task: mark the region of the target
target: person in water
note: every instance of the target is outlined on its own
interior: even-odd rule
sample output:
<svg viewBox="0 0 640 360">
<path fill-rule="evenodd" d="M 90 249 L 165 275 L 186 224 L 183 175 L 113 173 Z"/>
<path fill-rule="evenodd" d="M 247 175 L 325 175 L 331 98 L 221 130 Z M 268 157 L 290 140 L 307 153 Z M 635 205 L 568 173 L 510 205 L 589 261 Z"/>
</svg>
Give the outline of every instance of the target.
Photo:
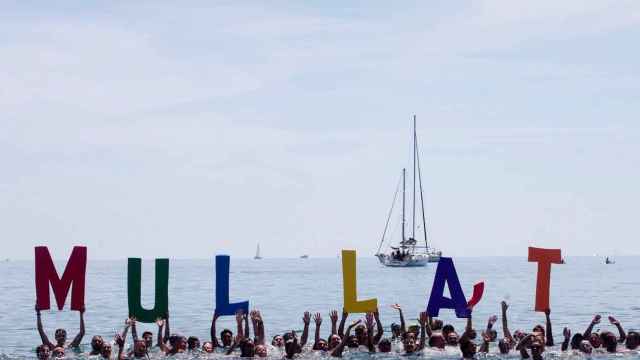
<svg viewBox="0 0 640 360">
<path fill-rule="evenodd" d="M 72 343 L 67 344 L 67 333 L 65 329 L 59 328 L 55 330 L 55 336 L 56 344 L 53 344 L 49 339 L 45 333 L 41 317 L 41 311 L 36 303 L 35 309 L 37 318 L 37 329 L 43 344 L 48 346 L 50 350 L 59 354 L 59 350 L 56 352 L 56 348 L 62 348 L 64 357 L 64 349 L 68 347 L 70 348 L 77 349 L 81 343 L 85 333 L 84 315 L 85 311 L 84 307 L 79 311 L 80 323 L 80 328 L 78 333 L 71 342 Z"/>
</svg>

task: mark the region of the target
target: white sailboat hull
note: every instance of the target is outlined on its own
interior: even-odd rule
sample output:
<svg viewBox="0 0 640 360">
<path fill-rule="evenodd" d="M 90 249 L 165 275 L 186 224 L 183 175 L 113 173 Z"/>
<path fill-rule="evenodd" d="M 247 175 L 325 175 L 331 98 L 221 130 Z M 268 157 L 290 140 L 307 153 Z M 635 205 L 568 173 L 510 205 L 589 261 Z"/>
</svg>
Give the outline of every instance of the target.
<svg viewBox="0 0 640 360">
<path fill-rule="evenodd" d="M 396 259 L 390 256 L 383 254 L 378 254 L 377 257 L 382 265 L 389 267 L 425 267 L 429 262 L 429 256 L 419 254 L 417 255 L 412 255 L 410 254 L 406 256 L 401 260 Z"/>
</svg>

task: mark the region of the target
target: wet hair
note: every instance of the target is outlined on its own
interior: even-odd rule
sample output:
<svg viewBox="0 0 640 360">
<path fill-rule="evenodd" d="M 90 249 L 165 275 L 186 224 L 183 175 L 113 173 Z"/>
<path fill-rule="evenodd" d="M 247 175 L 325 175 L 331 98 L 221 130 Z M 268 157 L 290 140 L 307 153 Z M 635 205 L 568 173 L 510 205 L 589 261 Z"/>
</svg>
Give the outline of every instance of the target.
<svg viewBox="0 0 640 360">
<path fill-rule="evenodd" d="M 606 348 L 607 352 L 611 353 L 616 352 L 617 343 L 617 339 L 615 335 L 609 331 L 605 331 L 601 333 L 600 332 L 600 337 L 605 348 Z"/>
<path fill-rule="evenodd" d="M 187 340 L 189 350 L 190 349 L 195 349 L 197 343 L 199 343 L 199 338 L 194 336 L 190 336 Z"/>
<path fill-rule="evenodd" d="M 573 335 L 570 342 L 571 348 L 575 350 L 580 348 L 580 344 L 584 339 L 583 335 L 581 333 L 577 333 Z"/>
<path fill-rule="evenodd" d="M 437 346 L 436 341 L 438 339 L 440 340 L 443 347 L 446 345 L 446 340 L 442 334 L 439 333 L 431 335 L 428 340 L 428 345 L 431 347 L 435 347 Z"/>
<path fill-rule="evenodd" d="M 39 357 L 41 353 L 42 353 L 46 350 L 51 351 L 51 350 L 47 344 L 41 344 L 43 345 L 39 345 L 36 349 L 36 353 L 38 357 Z"/>
<path fill-rule="evenodd" d="M 489 329 L 491 330 L 488 330 L 488 334 L 491 342 L 495 341 L 497 338 L 497 331 L 493 329 Z"/>
<path fill-rule="evenodd" d="M 470 340 L 465 337 L 463 337 L 459 342 L 459 347 L 462 353 L 463 358 L 472 358 L 475 354 L 476 352 L 473 345 L 474 345 Z"/>
<path fill-rule="evenodd" d="M 626 338 L 625 345 L 628 349 L 633 350 L 640 346 L 640 334 L 636 331 L 629 331 Z"/>
<path fill-rule="evenodd" d="M 445 337 L 446 337 L 447 334 L 451 332 L 454 332 L 455 330 L 453 326 L 454 325 L 449 324 L 442 326 L 442 332 Z"/>
<path fill-rule="evenodd" d="M 147 336 L 147 335 L 152 336 L 153 336 L 153 333 L 149 331 L 144 331 L 142 334 L 142 336 L 143 338 Z"/>
<path fill-rule="evenodd" d="M 65 336 L 66 338 L 67 333 L 65 329 L 60 328 L 55 330 L 55 337 L 61 336 Z"/>
<path fill-rule="evenodd" d="M 378 349 L 385 348 L 389 350 L 387 351 L 391 351 L 391 346 L 392 348 L 391 342 L 388 338 L 384 338 L 380 340 L 378 344 Z"/>
<path fill-rule="evenodd" d="M 434 319 L 431 325 L 432 330 L 440 330 L 442 327 L 443 329 L 443 324 L 442 320 L 438 319 Z"/>
<path fill-rule="evenodd" d="M 498 347 L 501 354 L 508 354 L 510 351 L 511 347 L 507 340 L 505 339 L 500 339 L 498 342 Z"/>
<path fill-rule="evenodd" d="M 350 348 L 357 348 L 359 345 L 358 341 L 357 336 L 353 335 L 348 336 L 347 345 Z"/>
<path fill-rule="evenodd" d="M 220 334 L 221 337 L 224 337 L 224 334 L 227 333 L 229 333 L 232 337 L 233 335 L 233 334 L 231 330 L 227 329 L 223 329 Z"/>
</svg>

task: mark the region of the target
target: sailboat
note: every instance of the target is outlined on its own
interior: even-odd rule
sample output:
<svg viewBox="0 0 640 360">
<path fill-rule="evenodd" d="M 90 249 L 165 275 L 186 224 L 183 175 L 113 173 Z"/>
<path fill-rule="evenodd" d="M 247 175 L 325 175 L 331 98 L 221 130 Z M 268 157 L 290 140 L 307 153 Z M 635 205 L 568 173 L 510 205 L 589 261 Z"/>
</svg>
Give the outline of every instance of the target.
<svg viewBox="0 0 640 360">
<path fill-rule="evenodd" d="M 260 246 L 258 242 L 256 250 L 256 255 L 255 253 L 254 259 L 259 260 L 263 258 L 260 255 Z"/>
<path fill-rule="evenodd" d="M 406 200 L 406 169 L 402 168 L 402 237 L 398 244 L 390 246 L 391 252 L 387 254 L 380 251 L 385 241 L 394 207 L 396 203 L 398 192 L 397 187 L 394 197 L 376 255 L 382 265 L 392 267 L 424 267 L 430 262 L 439 262 L 442 252 L 430 247 L 428 241 L 426 227 L 426 219 L 424 211 L 424 202 L 418 145 L 416 130 L 416 117 L 414 114 L 413 121 L 413 175 L 412 211 L 411 234 L 407 237 Z M 422 221 L 421 225 L 424 239 L 424 246 L 418 244 L 416 237 L 416 185 L 419 184 L 419 190 Z"/>
</svg>

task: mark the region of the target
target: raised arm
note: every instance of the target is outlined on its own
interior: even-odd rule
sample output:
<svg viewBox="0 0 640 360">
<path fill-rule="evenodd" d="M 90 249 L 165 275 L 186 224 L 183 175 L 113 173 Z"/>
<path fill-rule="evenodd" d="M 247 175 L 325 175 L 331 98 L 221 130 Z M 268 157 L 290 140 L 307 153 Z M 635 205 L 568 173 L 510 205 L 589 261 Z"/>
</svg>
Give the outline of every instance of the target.
<svg viewBox="0 0 640 360">
<path fill-rule="evenodd" d="M 467 317 L 467 321 L 464 334 L 462 335 L 465 336 L 470 337 L 471 332 L 473 331 L 472 319 L 472 315 L 470 312 L 468 319 Z"/>
<path fill-rule="evenodd" d="M 619 334 L 618 342 L 622 343 L 626 340 L 626 336 L 625 332 L 622 327 L 619 321 L 613 317 L 611 316 L 608 317 L 608 318 L 611 324 L 615 326 L 618 330 Z"/>
<path fill-rule="evenodd" d="M 79 346 L 85 333 L 85 329 L 84 316 L 85 310 L 84 305 L 80 310 L 80 315 L 79 313 L 80 321 L 80 328 L 78 333 L 71 343 L 69 347 L 74 348 L 80 347 Z"/>
<path fill-rule="evenodd" d="M 342 354 L 345 347 L 348 341 L 348 339 L 350 335 L 351 330 L 361 322 L 361 320 L 357 320 L 350 325 L 348 327 L 338 346 L 337 346 L 332 350 L 331 355 L 331 356 L 336 357 L 342 357 Z M 343 316 L 344 318 L 344 313 Z"/>
<path fill-rule="evenodd" d="M 134 342 L 138 340 L 138 337 L 136 325 L 136 318 L 132 316 L 132 317 L 128 318 L 131 320 L 131 332 Z"/>
<path fill-rule="evenodd" d="M 489 351 L 489 346 L 491 339 L 491 338 L 488 331 L 484 331 L 482 334 L 482 339 L 483 341 L 478 352 L 483 353 L 488 353 Z"/>
<path fill-rule="evenodd" d="M 566 327 L 563 330 L 563 342 L 561 346 L 561 350 L 564 351 L 565 351 L 568 349 L 570 341 L 571 333 L 570 329 Z"/>
<path fill-rule="evenodd" d="M 41 338 L 42 344 L 47 345 L 50 349 L 54 349 L 54 345 L 50 342 L 44 330 L 41 318 L 41 312 L 36 302 L 36 304 L 35 309 L 37 317 L 37 329 L 39 334 Z"/>
<path fill-rule="evenodd" d="M 373 344 L 376 345 L 378 344 L 383 335 L 384 331 L 382 324 L 380 320 L 380 317 L 378 309 L 376 309 L 373 314 L 376 322 L 376 334 L 374 338 L 373 336 Z"/>
<path fill-rule="evenodd" d="M 426 335 L 429 319 L 427 312 L 421 312 L 419 315 L 419 321 L 421 329 L 420 334 L 420 342 L 418 346 L 418 350 L 420 350 L 424 348 L 426 344 Z"/>
<path fill-rule="evenodd" d="M 370 313 L 366 313 L 366 317 L 365 318 L 366 322 L 367 336 L 367 344 L 366 344 L 370 353 L 375 353 L 375 347 L 373 341 L 374 322 L 374 318 L 373 314 L 369 312 Z"/>
<path fill-rule="evenodd" d="M 157 345 L 160 347 L 164 342 L 163 332 L 164 324 L 164 320 L 159 318 L 156 321 L 157 327 L 158 325 L 157 336 Z"/>
<path fill-rule="evenodd" d="M 260 311 L 256 311 L 257 325 L 258 332 L 256 335 L 258 339 L 257 340 L 257 344 L 261 344 L 264 345 L 265 343 L 265 337 L 264 324 Z"/>
<path fill-rule="evenodd" d="M 117 334 L 114 340 L 118 347 L 118 351 L 117 358 L 118 360 L 122 360 L 126 357 L 124 357 L 124 352 L 125 338 L 121 335 Z"/>
<path fill-rule="evenodd" d="M 211 340 L 214 348 L 215 348 L 219 347 L 219 343 L 217 338 L 216 327 L 216 323 L 219 316 L 216 311 L 214 313 L 211 325 L 210 332 Z"/>
<path fill-rule="evenodd" d="M 257 312 L 255 309 L 250 311 L 250 315 L 252 326 L 253 331 L 254 335 L 254 340 L 256 343 L 257 346 L 257 338 L 259 334 L 259 332 L 257 320 Z"/>
<path fill-rule="evenodd" d="M 391 305 L 392 308 L 398 310 L 400 319 L 400 326 L 401 334 L 403 337 L 406 332 L 405 320 L 403 314 L 402 310 L 400 305 L 396 303 L 396 304 Z"/>
<path fill-rule="evenodd" d="M 528 359 L 529 355 L 526 347 L 530 345 L 532 341 L 534 336 L 533 334 L 529 334 L 520 340 L 520 341 L 516 347 L 516 350 L 520 351 L 521 357 L 524 359 Z"/>
<path fill-rule="evenodd" d="M 314 342 L 313 349 L 317 349 L 318 344 L 320 339 L 320 331 L 322 320 L 321 314 L 317 312 L 314 316 L 315 328 Z"/>
<path fill-rule="evenodd" d="M 330 311 L 331 329 L 331 333 L 329 337 L 326 338 L 329 339 L 331 338 L 331 335 L 338 334 L 337 329 L 338 314 L 336 310 L 332 310 Z"/>
<path fill-rule="evenodd" d="M 168 311 L 167 311 L 166 315 L 165 313 L 164 324 L 165 330 L 163 342 L 165 343 L 169 341 L 170 333 L 169 313 Z"/>
<path fill-rule="evenodd" d="M 545 310 L 546 324 L 546 346 L 554 346 L 554 341 L 552 331 L 552 326 L 550 316 L 551 309 L 547 309 Z"/>
<path fill-rule="evenodd" d="M 347 312 L 343 310 L 342 316 L 338 329 L 338 334 L 342 339 L 344 336 L 344 327 L 348 314 Z"/>
<path fill-rule="evenodd" d="M 514 341 L 513 337 L 508 327 L 508 323 L 507 314 L 508 304 L 504 301 L 501 302 L 502 314 L 502 322 L 503 334 L 504 338 L 509 339 L 509 340 L 512 344 Z"/>
<path fill-rule="evenodd" d="M 243 316 L 243 310 L 239 309 L 236 313 L 237 332 L 237 336 L 241 337 L 240 338 L 240 339 L 244 338 L 243 328 L 242 324 Z"/>
<path fill-rule="evenodd" d="M 310 313 L 307 311 L 305 311 L 302 318 L 304 325 L 303 332 L 300 341 L 300 346 L 301 348 L 305 346 L 307 342 L 308 338 L 309 331 L 309 327 L 311 319 Z"/>
<path fill-rule="evenodd" d="M 249 325 L 248 314 L 244 313 L 246 314 L 243 314 L 244 324 L 244 333 L 243 333 L 246 338 L 249 339 L 250 337 Z M 255 333 L 254 331 L 254 335 L 255 337 Z"/>
<path fill-rule="evenodd" d="M 599 323 L 600 323 L 601 319 L 601 316 L 596 314 L 588 327 L 583 334 L 583 338 L 586 339 L 590 336 L 594 326 Z"/>
</svg>

